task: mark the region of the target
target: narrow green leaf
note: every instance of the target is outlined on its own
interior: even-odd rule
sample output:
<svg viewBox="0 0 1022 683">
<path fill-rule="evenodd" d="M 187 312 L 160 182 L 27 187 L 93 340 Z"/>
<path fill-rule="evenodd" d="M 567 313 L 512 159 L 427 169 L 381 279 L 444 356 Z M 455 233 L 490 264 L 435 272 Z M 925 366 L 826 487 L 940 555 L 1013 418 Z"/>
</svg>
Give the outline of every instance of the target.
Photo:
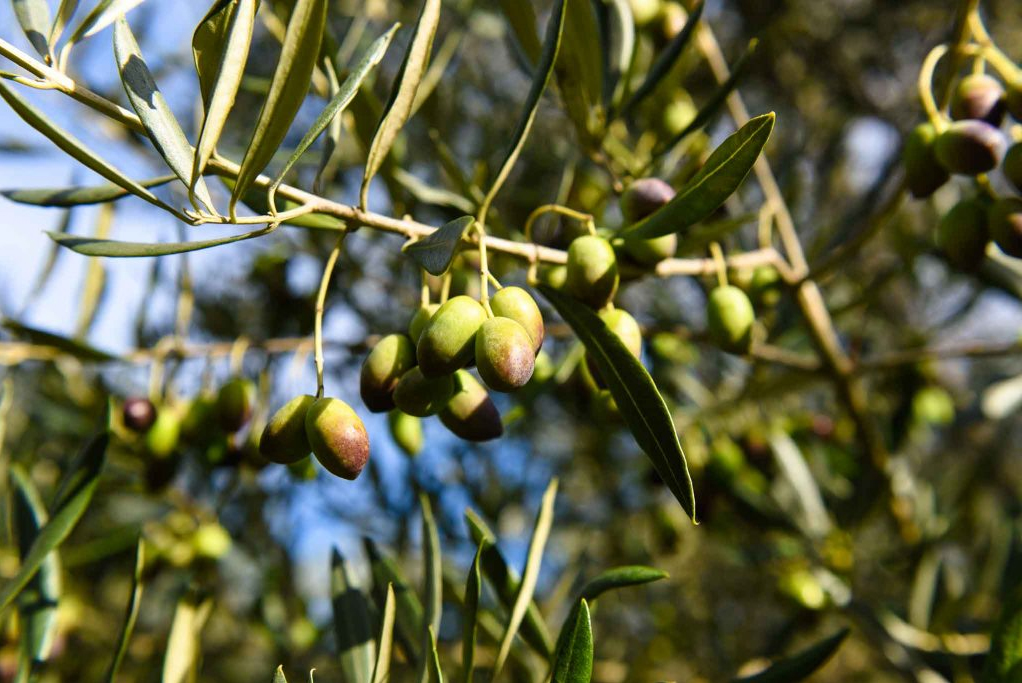
<svg viewBox="0 0 1022 683">
<path fill-rule="evenodd" d="M 672 40 L 656 59 L 650 68 L 641 84 L 629 98 L 621 110 L 623 115 L 627 115 L 634 107 L 653 92 L 660 83 L 672 70 L 694 34 L 694 30 L 698 24 L 705 6 L 705 2 L 701 0 L 689 15 L 683 28 Z"/>
<path fill-rule="evenodd" d="M 394 141 L 408 119 L 411 112 L 417 90 L 428 65 L 433 42 L 440 15 L 441 0 L 424 0 L 416 25 L 414 35 L 405 55 L 383 115 L 378 124 L 368 152 L 360 194 L 360 206 L 366 208 L 369 185 L 388 154 Z"/>
<path fill-rule="evenodd" d="M 727 200 L 739 187 L 751 170 L 771 134 L 775 120 L 775 114 L 769 113 L 754 118 L 725 140 L 709 157 L 703 166 L 678 192 L 670 202 L 639 222 L 625 228 L 621 234 L 637 238 L 649 239 L 684 230 L 709 216 Z"/>
<path fill-rule="evenodd" d="M 376 662 L 373 670 L 372 683 L 386 683 L 389 679 L 389 670 L 392 653 L 396 608 L 393 584 L 388 583 L 382 613 L 382 619 L 380 635 L 378 641 L 378 650 Z"/>
<path fill-rule="evenodd" d="M 96 186 L 76 186 L 60 188 L 41 188 L 0 190 L 0 194 L 11 201 L 22 204 L 46 207 L 61 207 L 66 208 L 110 202 L 127 196 L 132 193 L 118 185 L 112 184 L 105 184 Z M 175 179 L 177 175 L 166 175 L 138 182 L 139 187 L 148 188 L 161 186 Z"/>
<path fill-rule="evenodd" d="M 496 544 L 497 540 L 494 534 L 477 514 L 469 508 L 465 512 L 465 518 L 473 541 L 483 547 L 481 562 L 482 571 L 493 588 L 504 607 L 511 610 L 520 587 L 520 580 L 516 572 L 508 564 Z M 554 652 L 553 642 L 537 605 L 531 601 L 521 626 L 521 637 L 538 653 L 546 659 Z"/>
<path fill-rule="evenodd" d="M 283 670 L 282 665 L 278 665 L 273 678 L 273 683 L 287 683 L 284 671 Z"/>
<path fill-rule="evenodd" d="M 594 38 L 599 35 L 599 29 L 591 0 L 565 0 L 565 17 L 562 44 L 556 63 L 557 81 L 566 112 L 576 128 L 580 142 L 587 144 L 593 139 L 599 137 L 603 122 L 602 115 L 603 62 L 600 52 L 600 42 Z"/>
<path fill-rule="evenodd" d="M 582 599 L 591 603 L 604 593 L 611 590 L 640 585 L 660 580 L 668 577 L 667 573 L 661 570 L 649 567 L 636 565 L 619 567 L 605 571 L 585 585 L 581 592 Z"/>
<path fill-rule="evenodd" d="M 383 586 L 391 584 L 395 593 L 396 614 L 395 633 L 399 644 L 409 660 L 416 663 L 421 661 L 421 634 L 425 631 L 423 607 L 419 599 L 401 573 L 394 560 L 385 555 L 368 537 L 365 544 L 370 563 L 377 603 L 383 602 Z"/>
<path fill-rule="evenodd" d="M 44 58 L 50 54 L 50 46 L 48 38 L 51 26 L 50 11 L 46 0 L 12 0 L 15 15 L 23 31 L 35 50 Z"/>
<path fill-rule="evenodd" d="M 132 9 L 140 4 L 144 0 L 101 0 L 94 8 L 76 27 L 68 40 L 68 44 L 74 44 L 103 30 L 121 16 L 126 14 Z"/>
<path fill-rule="evenodd" d="M 61 591 L 60 560 L 55 549 L 46 554 L 38 572 L 25 587 L 18 599 L 18 609 L 21 622 L 21 646 L 26 678 L 34 668 L 49 658 L 57 625 L 57 607 Z M 24 469 L 15 464 L 10 467 L 10 473 L 14 483 L 13 502 L 11 513 L 21 560 L 24 561 L 39 533 L 48 520 L 48 515 L 41 497 L 33 482 Z"/>
<path fill-rule="evenodd" d="M 631 432 L 639 445 L 650 459 L 655 469 L 695 523 L 695 501 L 691 478 L 670 411 L 645 368 L 592 310 L 569 296 L 545 285 L 539 285 L 538 289 L 551 303 L 582 341 L 590 358 L 595 362 Z"/>
<path fill-rule="evenodd" d="M 86 256 L 119 258 L 130 257 L 150 257 L 177 254 L 220 246 L 250 239 L 270 233 L 274 228 L 270 226 L 250 232 L 223 238 L 188 242 L 146 243 L 90 238 L 53 232 L 46 233 L 59 245 Z"/>
<path fill-rule="evenodd" d="M 1004 602 L 1000 616 L 992 631 L 990 649 L 986 657 L 981 683 L 1018 683 L 1020 670 L 1022 670 L 1022 584 L 1018 584 Z"/>
<path fill-rule="evenodd" d="M 84 343 L 66 337 L 28 326 L 8 318 L 2 320 L 2 327 L 18 338 L 23 339 L 37 346 L 51 347 L 63 353 L 84 361 L 97 362 L 118 360 L 117 356 Z"/>
<path fill-rule="evenodd" d="M 49 37 L 49 45 L 55 47 L 57 43 L 78 7 L 79 0 L 61 0 L 50 30 Z"/>
<path fill-rule="evenodd" d="M 590 613 L 586 599 L 582 599 L 573 609 L 559 639 L 551 676 L 551 683 L 589 683 L 592 677 L 594 650 Z"/>
<path fill-rule="evenodd" d="M 570 0 L 559 0 L 555 5 L 553 15 L 548 19 L 547 31 L 542 51 L 525 104 L 515 130 L 512 134 L 505 157 L 481 205 L 480 212 L 480 220 L 484 220 L 486 212 L 505 181 L 521 152 L 536 115 L 541 97 L 550 79 L 560 48 L 563 31 L 565 25 L 566 5 Z"/>
<path fill-rule="evenodd" d="M 59 488 L 47 523 L 43 526 L 23 557 L 20 569 L 14 577 L 7 582 L 0 591 L 0 611 L 1 613 L 32 579 L 50 553 L 62 543 L 74 528 L 91 501 L 104 463 L 109 436 L 106 432 L 93 439 L 72 463 Z"/>
<path fill-rule="evenodd" d="M 481 596 L 481 559 L 484 549 L 488 543 L 484 539 L 479 544 L 467 577 L 464 597 L 463 612 L 462 651 L 462 683 L 472 683 L 473 672 L 475 661 L 476 639 L 479 617 L 479 603 Z"/>
<path fill-rule="evenodd" d="M 622 97 L 633 58 L 635 47 L 635 24 L 629 0 L 603 0 L 596 4 L 601 29 L 604 69 L 604 79 L 603 88 L 605 105 L 612 105 Z"/>
<path fill-rule="evenodd" d="M 436 683 L 443 683 L 443 676 L 437 648 L 436 633 L 434 627 L 429 625 L 427 637 L 430 648 L 430 654 L 428 658 L 428 676 L 426 680 Z"/>
<path fill-rule="evenodd" d="M 331 557 L 331 588 L 334 628 L 344 680 L 348 683 L 368 683 L 371 679 L 373 666 L 376 656 L 372 624 L 367 597 L 351 580 L 346 562 L 335 547 Z"/>
<path fill-rule="evenodd" d="M 383 58 L 399 25 L 396 24 L 372 44 L 363 58 L 347 78 L 301 140 L 270 186 L 269 190 L 271 198 L 288 172 L 332 121 L 342 113 L 358 92 L 365 79 L 373 69 Z"/>
<path fill-rule="evenodd" d="M 297 0 L 288 23 L 280 57 L 272 79 L 269 92 L 258 117 L 256 126 L 240 167 L 231 201 L 230 212 L 234 215 L 236 203 L 244 196 L 280 146 L 308 91 L 319 52 L 325 24 L 327 0 Z"/>
<path fill-rule="evenodd" d="M 115 23 L 113 43 L 120 77 L 129 101 L 137 114 L 155 148 L 173 172 L 190 188 L 194 185 L 197 196 L 208 209 L 212 210 L 212 201 L 202 176 L 196 176 L 196 183 L 192 181 L 193 154 L 192 149 L 181 127 L 155 82 L 144 60 L 137 42 L 125 17 L 121 16 Z"/>
<path fill-rule="evenodd" d="M 117 672 L 125 654 L 132 635 L 139 612 L 144 585 L 145 557 L 145 540 L 140 536 L 138 542 L 132 585 L 132 593 L 126 609 L 125 619 L 122 625 L 118 640 L 118 645 L 111 663 L 107 671 L 105 679 L 108 683 L 114 683 Z"/>
<path fill-rule="evenodd" d="M 423 560 L 424 591 L 425 597 L 425 614 L 423 622 L 427 630 L 423 634 L 423 653 L 428 652 L 432 644 L 433 652 L 435 656 L 435 641 L 434 634 L 439 630 L 442 613 L 442 587 L 441 552 L 438 532 L 428 496 L 424 493 L 420 493 L 419 498 L 422 512 Z M 421 667 L 420 680 L 425 683 L 430 675 L 431 657 L 424 657 L 425 661 Z"/>
<path fill-rule="evenodd" d="M 163 209 L 176 214 L 175 211 L 142 186 L 102 159 L 71 134 L 59 127 L 0 80 L 0 95 L 24 121 L 41 133 L 67 154 L 109 181 Z"/>
<path fill-rule="evenodd" d="M 728 96 L 734 90 L 745 75 L 751 63 L 751 58 L 758 44 L 757 40 L 753 38 L 748 45 L 746 50 L 734 63 L 730 74 L 727 80 L 718 86 L 710 98 L 700 109 L 690 123 L 670 140 L 657 148 L 654 152 L 654 157 L 658 158 L 672 149 L 683 140 L 693 133 L 701 129 L 713 119 L 723 106 Z"/>
<path fill-rule="evenodd" d="M 539 59 L 542 49 L 537 30 L 537 21 L 531 0 L 498 0 L 520 47 L 530 61 L 534 63 Z"/>
<path fill-rule="evenodd" d="M 835 653 L 848 634 L 848 629 L 843 629 L 833 635 L 791 656 L 775 663 L 765 670 L 755 675 L 733 679 L 733 683 L 796 683 L 807 678 L 826 663 L 829 658 Z"/>
<path fill-rule="evenodd" d="M 473 216 L 463 216 L 445 224 L 426 237 L 406 245 L 402 250 L 408 254 L 424 269 L 431 274 L 437 276 L 444 274 L 452 262 L 466 230 L 473 224 L 474 220 Z"/>
<path fill-rule="evenodd" d="M 201 656 L 201 633 L 212 610 L 213 603 L 211 597 L 203 597 L 190 591 L 179 600 L 176 608 L 166 649 L 162 674 L 162 683 L 187 683 L 196 680 L 197 669 Z"/>
<path fill-rule="evenodd" d="M 494 678 L 496 678 L 505 663 L 515 636 L 517 633 L 531 601 L 538 578 L 542 557 L 553 521 L 554 504 L 559 480 L 554 477 L 549 484 L 544 494 L 534 527 L 527 554 L 525 569 L 498 652 L 494 665 Z"/>
<path fill-rule="evenodd" d="M 192 163 L 191 178 L 199 179 L 214 151 L 223 131 L 239 90 L 247 61 L 256 16 L 257 0 L 222 0 L 214 5 L 200 23 L 193 34 L 192 47 L 205 112 Z"/>
</svg>

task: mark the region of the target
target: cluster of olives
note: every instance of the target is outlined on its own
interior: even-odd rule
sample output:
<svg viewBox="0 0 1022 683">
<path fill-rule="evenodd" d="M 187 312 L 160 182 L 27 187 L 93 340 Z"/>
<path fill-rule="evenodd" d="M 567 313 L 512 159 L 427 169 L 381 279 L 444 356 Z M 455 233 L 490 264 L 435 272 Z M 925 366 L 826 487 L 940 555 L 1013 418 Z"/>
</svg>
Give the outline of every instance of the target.
<svg viewBox="0 0 1022 683">
<path fill-rule="evenodd" d="M 479 442 L 499 438 L 504 431 L 501 417 L 487 390 L 510 393 L 524 386 L 532 377 L 545 332 L 544 322 L 538 306 L 530 294 L 520 287 L 508 286 L 499 289 L 485 304 L 467 295 L 456 296 L 441 304 L 426 304 L 416 311 L 410 322 L 407 334 L 391 334 L 382 338 L 366 357 L 360 374 L 360 393 L 366 407 L 373 412 L 390 412 L 391 431 L 399 447 L 414 455 L 422 445 L 421 418 L 436 415 L 447 429 L 462 439 Z M 473 364 L 482 382 L 466 369 Z"/>
<path fill-rule="evenodd" d="M 947 119 L 919 124 L 906 140 L 903 157 L 907 185 L 914 198 L 929 197 L 950 179 L 951 175 L 976 176 L 1001 168 L 1004 176 L 1015 189 L 1022 193 L 1022 142 L 1009 143 L 1001 129 L 1007 114 L 1022 123 L 1022 82 L 1006 88 L 993 76 L 983 73 L 973 73 L 961 79 L 953 91 Z M 936 242 L 951 263 L 962 270 L 976 270 L 982 262 L 988 241 L 993 240 L 1002 251 L 1012 257 L 1022 258 L 1022 200 L 1016 197 L 999 197 L 987 193 L 963 199 L 944 215 L 938 226 Z"/>
</svg>

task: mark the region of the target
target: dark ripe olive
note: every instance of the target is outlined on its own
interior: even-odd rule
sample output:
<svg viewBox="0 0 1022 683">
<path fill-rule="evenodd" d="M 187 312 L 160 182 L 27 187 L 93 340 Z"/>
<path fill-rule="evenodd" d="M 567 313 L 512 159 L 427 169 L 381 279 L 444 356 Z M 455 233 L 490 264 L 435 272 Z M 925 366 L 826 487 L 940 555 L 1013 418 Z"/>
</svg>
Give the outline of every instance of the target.
<svg viewBox="0 0 1022 683">
<path fill-rule="evenodd" d="M 363 469 L 369 457 L 369 440 L 364 424 L 352 408 L 342 400 L 334 398 L 321 398 L 314 401 L 307 411 L 305 422 L 306 434 L 314 456 L 323 467 L 336 476 L 350 480 L 357 478 Z"/>
<path fill-rule="evenodd" d="M 587 235 L 574 239 L 568 249 L 566 277 L 566 288 L 571 295 L 594 308 L 601 308 L 612 300 L 617 290 L 619 282 L 619 273 L 615 254 L 609 242 L 602 237 Z"/>
<path fill-rule="evenodd" d="M 129 397 L 123 402 L 122 413 L 124 425 L 130 430 L 138 433 L 142 433 L 148 430 L 157 419 L 157 411 L 155 406 L 148 398 L 142 397 Z"/>
<path fill-rule="evenodd" d="M 927 198 L 947 182 L 950 177 L 948 172 L 937 160 L 934 150 L 934 142 L 938 134 L 932 123 L 926 122 L 916 126 L 906 139 L 903 151 L 903 160 L 908 188 L 915 198 Z"/>
<path fill-rule="evenodd" d="M 443 408 L 452 395 L 454 390 L 452 375 L 445 375 L 433 378 L 428 378 L 423 375 L 420 367 L 415 367 L 404 374 L 400 380 L 394 392 L 394 398 L 397 408 L 410 415 L 418 417 L 427 417 L 435 414 Z"/>
<path fill-rule="evenodd" d="M 599 315 L 610 331 L 615 334 L 622 343 L 635 358 L 640 358 L 642 349 L 642 333 L 637 321 L 627 311 L 618 308 L 603 311 Z M 602 388 L 606 386 L 597 366 L 587 352 L 586 357 L 586 365 L 591 376 L 597 387 Z"/>
<path fill-rule="evenodd" d="M 953 121 L 947 129 L 939 134 L 934 143 L 934 153 L 940 164 L 949 172 L 967 175 L 976 175 L 987 172 L 997 167 L 1005 153 L 1006 141 L 1001 131 L 988 123 L 978 120 Z"/>
<path fill-rule="evenodd" d="M 1006 153 L 1002 163 L 1002 170 L 1007 180 L 1012 183 L 1019 192 L 1022 192 L 1022 141 L 1011 146 Z"/>
<path fill-rule="evenodd" d="M 510 318 L 495 317 L 486 320 L 480 328 L 475 340 L 475 356 L 477 368 L 482 379 L 493 390 L 503 392 L 511 392 L 525 385 L 531 377 L 534 369 L 535 355 L 532 342 L 527 331 L 518 323 Z"/>
<path fill-rule="evenodd" d="M 423 435 L 422 422 L 420 418 L 407 414 L 395 408 L 388 415 L 388 423 L 392 437 L 401 450 L 410 457 L 414 457 L 421 451 L 423 444 Z"/>
<path fill-rule="evenodd" d="M 455 392 L 445 408 L 439 414 L 440 420 L 453 434 L 468 441 L 481 442 L 499 438 L 503 432 L 503 426 L 499 412 L 485 388 L 467 371 L 461 369 L 454 375 Z"/>
<path fill-rule="evenodd" d="M 936 237 L 937 245 L 951 264 L 962 271 L 976 271 L 983 261 L 988 240 L 987 205 L 978 198 L 969 198 L 960 201 L 945 214 L 939 222 Z"/>
<path fill-rule="evenodd" d="M 988 211 L 988 219 L 989 235 L 1005 254 L 1017 258 L 1022 258 L 1022 199 L 1014 198 L 1001 198 L 992 204 Z"/>
<path fill-rule="evenodd" d="M 309 409 L 316 400 L 312 395 L 301 395 L 292 399 L 273 414 L 263 431 L 259 443 L 259 452 L 269 461 L 280 464 L 288 464 L 296 462 L 308 456 L 312 450 L 306 433 L 305 424 L 306 415 Z"/>
<path fill-rule="evenodd" d="M 256 394 L 256 389 L 254 383 L 244 378 L 239 377 L 230 380 L 222 386 L 218 395 L 216 408 L 219 423 L 221 428 L 230 433 L 238 431 L 248 422 L 252 415 Z"/>
<path fill-rule="evenodd" d="M 622 194 L 620 200 L 620 206 L 625 225 L 633 224 L 655 212 L 671 201 L 675 195 L 674 189 L 666 182 L 658 178 L 645 178 L 634 181 Z"/>
<path fill-rule="evenodd" d="M 707 312 L 708 331 L 711 338 L 721 349 L 734 353 L 743 354 L 747 352 L 751 343 L 751 332 L 755 317 L 752 305 L 747 295 L 737 287 L 728 285 L 715 288 L 708 297 Z"/>
<path fill-rule="evenodd" d="M 538 354 L 543 342 L 545 334 L 545 327 L 541 311 L 532 296 L 525 290 L 519 287 L 509 286 L 498 290 L 494 296 L 490 298 L 489 303 L 494 316 L 509 318 L 517 322 L 526 330 L 532 342 L 534 352 Z"/>
<path fill-rule="evenodd" d="M 475 335 L 486 318 L 486 312 L 479 302 L 467 296 L 457 296 L 442 304 L 422 331 L 417 347 L 417 358 L 422 374 L 427 377 L 437 377 L 451 374 L 456 370 L 466 366 L 473 356 Z"/>
<path fill-rule="evenodd" d="M 393 393 L 401 376 L 416 364 L 416 350 L 409 337 L 402 334 L 391 334 L 382 338 L 366 357 L 360 372 L 360 394 L 365 405 L 372 412 L 385 412 L 394 408 Z"/>
<path fill-rule="evenodd" d="M 952 118 L 957 120 L 974 119 L 980 119 L 994 126 L 1000 126 L 1003 121 L 1005 113 L 1005 91 L 1000 82 L 988 74 L 977 74 L 966 75 L 958 84 L 953 93 L 950 105 L 950 113 Z"/>
<path fill-rule="evenodd" d="M 413 343 L 417 344 L 422 331 L 439 307 L 439 304 L 431 303 L 417 309 L 410 321 L 409 326 L 409 336 Z"/>
</svg>

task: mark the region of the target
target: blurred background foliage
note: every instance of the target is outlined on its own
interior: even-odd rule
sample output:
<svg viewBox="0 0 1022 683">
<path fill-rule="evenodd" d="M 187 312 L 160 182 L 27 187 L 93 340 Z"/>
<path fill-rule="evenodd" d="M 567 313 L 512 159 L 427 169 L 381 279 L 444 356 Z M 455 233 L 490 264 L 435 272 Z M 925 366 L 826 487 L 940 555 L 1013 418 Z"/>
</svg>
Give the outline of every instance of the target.
<svg viewBox="0 0 1022 683">
<path fill-rule="evenodd" d="M 423 453 L 408 459 L 389 439 L 385 419 L 369 415 L 357 401 L 357 370 L 373 337 L 404 328 L 418 301 L 419 275 L 397 237 L 362 230 L 350 237 L 330 291 L 326 321 L 328 386 L 362 413 L 373 441 L 370 466 L 355 484 L 303 468 L 263 467 L 243 442 L 179 450 L 172 471 L 159 471 L 128 432 L 118 431 L 94 503 L 60 553 L 63 566 L 57 637 L 41 681 L 99 681 L 110 661 L 130 591 L 136 540 L 141 530 L 151 548 L 147 586 L 120 680 L 157 680 L 176 606 L 182 595 L 210 596 L 213 605 L 201 637 L 201 681 L 266 681 L 279 663 L 298 681 L 313 667 L 319 681 L 341 681 L 329 605 L 329 553 L 335 545 L 368 584 L 363 535 L 398 557 L 415 587 L 421 585 L 418 491 L 432 498 L 445 555 L 460 588 L 474 549 L 461 513 L 472 506 L 497 530 L 505 556 L 520 568 L 542 489 L 553 475 L 562 483 L 536 598 L 555 634 L 580 584 L 613 565 L 644 564 L 669 572 L 670 579 L 603 597 L 593 611 L 597 680 L 725 681 L 756 658 L 790 652 L 847 624 L 853 633 L 818 681 L 973 680 L 1006 587 L 1022 573 L 1019 353 L 942 358 L 893 351 L 964 343 L 994 349 L 1017 340 L 1022 314 L 1012 280 L 955 274 L 932 247 L 933 224 L 959 193 L 951 184 L 931 202 L 899 202 L 899 139 L 920 117 L 914 81 L 928 48 L 949 38 L 956 3 L 925 0 L 712 0 L 705 14 L 730 62 L 759 39 L 740 89 L 751 111 L 777 111 L 777 124 L 768 151 L 812 265 L 827 264 L 819 279 L 840 333 L 866 377 L 870 409 L 893 456 L 886 481 L 870 479 L 856 430 L 825 373 L 791 363 L 735 358 L 704 343 L 706 279 L 645 277 L 628 282 L 618 299 L 647 330 L 644 359 L 673 410 L 694 477 L 700 526 L 691 526 L 620 422 L 587 395 L 577 377 L 556 375 L 498 403 L 508 423 L 507 437 L 486 446 L 464 444 L 429 421 Z M 127 264 L 60 254 L 48 280 L 37 280 L 49 255 L 43 244 L 30 270 L 14 248 L 0 258 L 4 348 L 3 467 L 20 462 L 48 501 L 70 459 L 102 422 L 108 398 L 144 394 L 155 383 L 170 410 L 238 372 L 260 381 L 260 418 L 312 384 L 311 339 L 316 282 L 334 237 L 311 230 L 286 230 L 264 239 L 206 252 Z M 446 1 L 433 61 L 448 60 L 434 89 L 404 132 L 369 201 L 374 210 L 437 224 L 460 215 L 498 160 L 530 79 L 495 0 Z M 548 95 L 518 166 L 495 205 L 494 234 L 516 238 L 534 207 L 559 200 L 615 228 L 621 221 L 610 176 L 586 154 L 556 101 Z M 180 121 L 195 119 L 195 86 L 187 38 L 207 3 L 148 1 L 131 13 L 132 25 Z M 698 50 L 690 49 L 669 78 L 611 137 L 621 149 L 641 149 L 678 131 L 717 86 Z M 62 221 L 72 232 L 176 238 L 174 222 L 133 199 L 108 210 L 21 210 L 0 199 L 7 233 L 38 232 Z M 401 59 L 395 48 L 347 116 L 330 197 L 356 202 L 364 145 Z M 335 0 L 329 18 L 342 49 L 356 55 L 395 20 L 414 25 L 417 2 Z M 271 30 L 259 27 L 243 94 L 220 151 L 239 159 L 279 49 Z M 140 175 L 154 175 L 158 160 L 142 145 L 46 93 L 39 95 L 76 133 L 103 144 Z M 9 115 L 10 129 L 0 131 L 0 167 L 46 163 L 64 178 L 87 178 Z M 39 337 L 15 324 L 38 325 L 134 361 L 26 358 L 19 343 Z M 812 360 L 812 342 L 788 291 L 759 312 L 770 342 Z M 679 3 L 633 0 L 639 25 L 637 60 L 646 64 L 678 29 Z M 113 100 L 123 100 L 105 32 L 76 49 L 70 72 Z M 661 170 L 676 186 L 732 127 L 724 115 L 668 159 Z M 1022 17 L 1014 0 L 986 0 L 982 9 L 995 39 L 1017 60 L 1022 58 Z M 728 253 L 755 248 L 759 191 L 750 181 L 719 215 L 747 223 L 724 244 Z M 194 355 L 151 364 L 152 354 L 183 317 Z M 449 592 L 439 639 L 444 658 L 460 649 L 458 606 Z M 572 221 L 538 223 L 536 240 L 562 248 L 574 237 Z M 6 620 L 0 676 L 12 680 L 17 662 L 16 624 Z M 549 354 L 559 363 L 573 348 L 570 332 L 551 315 Z M 522 264 L 498 257 L 492 266 L 504 282 L 524 282 Z M 7 6 L 0 11 L 4 38 L 27 48 Z M 17 571 L 17 546 L 7 542 L 0 556 L 0 577 Z M 312 181 L 319 159 L 310 154 L 297 171 L 301 187 Z M 56 301 L 71 302 L 77 315 L 46 320 Z M 303 109 L 288 141 L 292 145 L 317 112 Z M 464 276 L 453 287 L 471 292 L 477 278 Z"/>
</svg>

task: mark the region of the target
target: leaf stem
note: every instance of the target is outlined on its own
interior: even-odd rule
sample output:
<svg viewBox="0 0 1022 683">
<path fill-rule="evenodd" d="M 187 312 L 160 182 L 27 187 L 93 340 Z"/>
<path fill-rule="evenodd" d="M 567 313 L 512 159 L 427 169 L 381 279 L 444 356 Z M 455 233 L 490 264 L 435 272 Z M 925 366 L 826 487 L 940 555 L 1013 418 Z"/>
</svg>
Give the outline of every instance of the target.
<svg viewBox="0 0 1022 683">
<path fill-rule="evenodd" d="M 728 287 L 727 267 L 723 252 L 719 243 L 715 241 L 708 246 L 716 266 L 716 274 L 719 287 Z"/>
<path fill-rule="evenodd" d="M 491 276 L 488 266 L 488 260 L 486 244 L 486 233 L 482 223 L 476 222 L 475 227 L 479 240 L 480 302 L 489 318 L 494 317 L 489 304 L 489 279 Z"/>
<path fill-rule="evenodd" d="M 340 254 L 347 231 L 343 230 L 339 236 L 334 247 L 327 260 L 321 280 L 317 296 L 315 312 L 314 329 L 315 362 L 317 381 L 316 399 L 322 398 L 324 394 L 324 368 L 322 330 L 322 324 L 325 306 L 326 295 L 335 265 Z"/>
</svg>

